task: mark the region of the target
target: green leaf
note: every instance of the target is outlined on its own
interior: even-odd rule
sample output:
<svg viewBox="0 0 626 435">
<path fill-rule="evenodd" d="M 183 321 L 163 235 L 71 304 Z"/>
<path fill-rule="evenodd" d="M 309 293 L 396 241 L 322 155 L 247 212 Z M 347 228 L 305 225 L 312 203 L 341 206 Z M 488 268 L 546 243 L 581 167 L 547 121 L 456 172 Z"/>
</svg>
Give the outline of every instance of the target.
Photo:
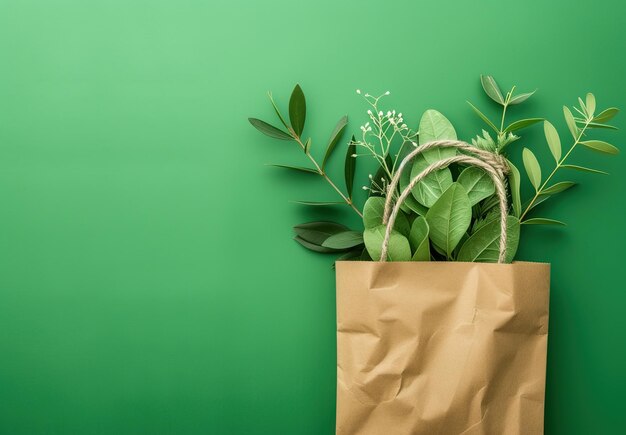
<svg viewBox="0 0 626 435">
<path fill-rule="evenodd" d="M 413 197 L 426 208 L 433 206 L 441 196 L 450 186 L 453 182 L 451 171 L 447 168 L 445 168 L 434 172 L 425 177 L 421 182 L 416 185 L 412 191 Z M 410 173 L 411 180 L 417 176 L 430 165 L 426 160 L 417 156 Z"/>
<path fill-rule="evenodd" d="M 607 154 L 615 155 L 619 154 L 619 149 L 616 147 L 606 142 L 598 140 L 591 140 L 587 141 L 581 141 L 580 143 L 586 147 L 595 151 Z"/>
<path fill-rule="evenodd" d="M 354 181 L 356 165 L 356 158 L 352 156 L 356 153 L 355 137 L 353 136 L 351 141 L 347 149 L 344 167 L 346 188 L 347 188 L 348 197 L 352 198 L 353 185 Z"/>
<path fill-rule="evenodd" d="M 310 222 L 294 226 L 293 228 L 297 236 L 310 243 L 321 246 L 327 238 L 333 235 L 341 233 L 350 230 L 345 226 L 338 223 L 326 221 L 320 221 L 316 222 Z"/>
<path fill-rule="evenodd" d="M 268 136 L 276 139 L 287 140 L 293 140 L 293 137 L 287 133 L 261 120 L 254 118 L 248 118 L 249 122 L 258 130 L 264 134 Z"/>
<path fill-rule="evenodd" d="M 497 262 L 499 258 L 499 252 L 501 233 L 501 224 L 498 216 L 488 221 L 469 237 L 462 246 L 457 257 L 457 261 L 474 262 Z M 519 241 L 520 225 L 519 219 L 513 216 L 507 216 L 507 230 L 506 261 L 507 263 L 512 261 L 516 253 Z"/>
<path fill-rule="evenodd" d="M 596 104 L 595 96 L 591 93 L 587 93 L 586 98 L 586 106 L 587 112 L 589 116 L 593 116 L 594 112 L 595 112 Z"/>
<path fill-rule="evenodd" d="M 419 127 L 419 144 L 421 145 L 431 141 L 447 139 L 457 140 L 457 135 L 455 129 L 448 119 L 441 113 L 434 109 L 430 109 L 425 111 L 420 120 Z M 453 156 L 455 154 L 454 149 L 446 148 L 437 148 L 430 151 L 438 151 L 444 154 L 451 151 Z M 441 159 L 440 153 L 438 154 L 439 158 L 437 160 Z"/>
<path fill-rule="evenodd" d="M 392 230 L 389 241 L 388 250 L 388 261 L 411 261 L 411 252 L 409 242 L 407 238 L 395 230 Z M 363 234 L 365 245 L 370 256 L 375 261 L 379 261 L 382 251 L 382 245 L 387 227 L 381 225 L 374 228 L 366 229 Z"/>
<path fill-rule="evenodd" d="M 363 233 L 358 231 L 346 231 L 332 235 L 325 240 L 321 246 L 334 249 L 344 249 L 353 248 L 360 245 L 364 244 L 363 237 Z"/>
<path fill-rule="evenodd" d="M 563 106 L 564 115 L 568 128 L 574 139 L 578 139 L 578 128 L 575 121 L 573 116 L 570 110 L 567 106 Z"/>
<path fill-rule="evenodd" d="M 497 84 L 492 76 L 481 75 L 480 77 L 482 86 L 486 94 L 494 101 L 504 106 L 504 99 L 502 94 Z"/>
<path fill-rule="evenodd" d="M 619 113 L 619 109 L 613 107 L 605 110 L 593 118 L 593 122 L 598 123 L 603 123 L 610 120 L 611 119 L 616 115 Z"/>
<path fill-rule="evenodd" d="M 525 220 L 520 224 L 542 225 L 556 225 L 565 226 L 566 224 L 560 221 L 552 219 L 544 218 L 532 218 Z"/>
<path fill-rule="evenodd" d="M 469 101 L 467 102 L 478 116 L 489 126 L 498 134 L 499 130 L 492 121 L 491 121 L 476 107 L 471 103 Z"/>
<path fill-rule="evenodd" d="M 412 257 L 412 261 L 430 261 L 429 227 L 426 219 L 422 216 L 418 216 L 411 227 L 409 237 L 409 241 L 414 253 Z"/>
<path fill-rule="evenodd" d="M 284 118 L 280 112 L 274 100 L 271 92 L 268 92 L 268 96 L 275 111 L 281 122 L 285 128 L 288 128 L 288 124 L 286 122 Z"/>
<path fill-rule="evenodd" d="M 313 243 L 307 241 L 298 236 L 294 236 L 294 240 L 306 248 L 315 252 L 322 253 L 334 253 L 341 252 L 341 250 L 338 250 L 317 245 Z"/>
<path fill-rule="evenodd" d="M 427 212 L 426 217 L 430 230 L 429 236 L 433 243 L 444 251 L 449 257 L 452 252 L 463 236 L 469 227 L 471 220 L 471 206 L 469 198 L 463 186 L 458 183 L 453 183 L 441 196 L 433 206 Z"/>
<path fill-rule="evenodd" d="M 374 228 L 378 226 L 382 225 L 384 210 L 384 206 L 386 199 L 383 197 L 375 196 L 368 198 L 363 208 L 363 224 L 366 229 Z M 410 229 L 410 225 L 406 216 L 401 212 L 397 215 L 394 227 L 394 229 L 403 234 L 408 236 Z"/>
<path fill-rule="evenodd" d="M 428 208 L 420 204 L 415 198 L 413 194 L 406 197 L 404 204 L 407 208 L 420 215 L 424 216 L 427 212 Z M 399 191 L 403 192 L 411 181 L 411 170 L 412 166 L 408 166 L 401 174 L 399 184 Z M 409 153 L 415 149 L 415 146 L 410 142 L 404 142 L 398 154 L 397 161 L 401 162 Z"/>
<path fill-rule="evenodd" d="M 524 166 L 530 181 L 536 191 L 539 189 L 541 182 L 541 169 L 538 161 L 534 154 L 530 149 L 524 148 L 522 154 Z"/>
<path fill-rule="evenodd" d="M 319 175 L 319 174 L 316 169 L 311 168 L 295 166 L 276 164 L 272 164 L 268 166 L 270 166 L 280 168 L 288 169 L 306 173 L 314 174 Z"/>
<path fill-rule="evenodd" d="M 531 118 L 527 119 L 524 119 L 516 121 L 512 123 L 507 127 L 506 127 L 504 131 L 505 133 L 510 132 L 516 131 L 530 126 L 542 121 L 543 121 L 543 118 Z"/>
<path fill-rule="evenodd" d="M 567 168 L 583 172 L 594 173 L 606 175 L 610 175 L 606 172 L 590 168 L 574 165 L 567 164 L 560 167 L 565 168 Z"/>
<path fill-rule="evenodd" d="M 509 181 L 512 200 L 512 206 L 515 217 L 520 217 L 522 211 L 521 204 L 521 196 L 520 192 L 521 178 L 520 173 L 516 166 L 511 162 L 507 160 L 510 170 L 508 177 Z"/>
<path fill-rule="evenodd" d="M 557 131 L 553 125 L 548 121 L 544 121 L 544 131 L 547 142 L 550 150 L 554 158 L 557 163 L 560 161 L 562 153 L 561 141 Z"/>
<path fill-rule="evenodd" d="M 363 249 L 357 249 L 349 251 L 347 253 L 343 254 L 336 259 L 336 261 L 359 261 L 361 258 L 362 253 Z"/>
<path fill-rule="evenodd" d="M 463 186 L 466 191 L 472 206 L 484 199 L 492 195 L 495 191 L 495 187 L 489 175 L 482 169 L 475 167 L 468 167 L 462 171 L 457 180 L 457 182 Z"/>
<path fill-rule="evenodd" d="M 338 122 L 335 127 L 330 137 L 324 158 L 322 164 L 322 170 L 325 166 L 325 165 L 336 146 L 342 135 L 348 122 L 348 116 L 343 116 Z"/>
<path fill-rule="evenodd" d="M 519 104 L 525 101 L 535 93 L 537 91 L 532 91 L 534 92 L 520 94 L 510 99 L 509 104 L 510 105 L 514 105 Z"/>
<path fill-rule="evenodd" d="M 559 182 L 541 191 L 541 195 L 551 195 L 559 193 L 570 188 L 576 184 L 576 183 L 568 181 L 562 181 L 564 182 Z"/>
<path fill-rule="evenodd" d="M 289 116 L 292 128 L 297 135 L 300 136 L 304 128 L 306 113 L 306 104 L 303 92 L 299 84 L 297 84 L 294 88 L 291 95 L 289 103 Z"/>
<path fill-rule="evenodd" d="M 610 125 L 592 122 L 588 123 L 587 122 L 587 127 L 590 128 L 607 129 L 614 130 L 618 130 L 618 128 L 614 126 Z M 583 120 L 581 120 L 581 122 L 586 122 Z"/>
<path fill-rule="evenodd" d="M 293 202 L 301 205 L 312 206 L 330 206 L 341 205 L 345 205 L 347 204 L 343 201 L 293 201 Z"/>
<path fill-rule="evenodd" d="M 304 149 L 303 150 L 305 154 L 309 154 L 311 143 L 312 142 L 311 138 L 308 138 L 305 143 L 304 145 Z"/>
</svg>

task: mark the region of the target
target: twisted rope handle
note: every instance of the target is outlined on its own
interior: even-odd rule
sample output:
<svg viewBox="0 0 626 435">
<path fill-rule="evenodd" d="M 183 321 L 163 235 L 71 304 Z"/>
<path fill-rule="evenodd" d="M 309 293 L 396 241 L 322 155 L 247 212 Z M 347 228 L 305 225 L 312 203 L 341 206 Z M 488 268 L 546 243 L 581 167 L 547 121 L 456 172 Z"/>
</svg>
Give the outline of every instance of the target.
<svg viewBox="0 0 626 435">
<path fill-rule="evenodd" d="M 506 258 L 507 224 L 508 209 L 505 182 L 505 175 L 509 169 L 505 159 L 501 156 L 487 151 L 481 150 L 463 141 L 451 140 L 443 140 L 439 141 L 432 141 L 419 146 L 405 157 L 399 166 L 389 185 L 385 205 L 382 224 L 387 225 L 383 242 L 380 261 L 384 262 L 387 258 L 388 247 L 392 229 L 402 204 L 411 193 L 413 188 L 428 175 L 453 163 L 466 163 L 483 169 L 491 178 L 494 183 L 500 207 L 501 232 L 498 263 L 504 263 Z M 392 211 L 391 203 L 402 173 L 408 163 L 417 155 L 427 150 L 436 147 L 450 147 L 460 149 L 474 154 L 474 156 L 466 155 L 458 155 L 438 161 L 430 165 L 414 178 L 400 195 Z"/>
</svg>

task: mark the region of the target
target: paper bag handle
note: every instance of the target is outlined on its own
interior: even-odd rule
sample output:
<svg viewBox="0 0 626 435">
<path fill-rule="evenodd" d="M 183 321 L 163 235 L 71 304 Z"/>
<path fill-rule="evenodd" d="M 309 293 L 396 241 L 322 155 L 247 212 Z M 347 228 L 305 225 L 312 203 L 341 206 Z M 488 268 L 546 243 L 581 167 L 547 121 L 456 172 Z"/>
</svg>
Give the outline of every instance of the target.
<svg viewBox="0 0 626 435">
<path fill-rule="evenodd" d="M 383 262 L 387 260 L 388 247 L 391 234 L 397 216 L 403 203 L 416 185 L 428 175 L 433 172 L 446 167 L 454 163 L 464 163 L 481 168 L 489 175 L 494 183 L 500 206 L 500 214 L 501 232 L 498 263 L 506 262 L 507 223 L 508 209 L 505 182 L 505 175 L 509 170 L 506 160 L 500 155 L 479 149 L 465 142 L 456 140 L 441 140 L 428 142 L 417 147 L 403 159 L 390 182 L 387 193 L 383 217 L 383 224 L 387 226 L 383 242 L 380 261 Z M 474 155 L 458 155 L 438 161 L 430 165 L 419 174 L 415 176 L 401 194 L 392 210 L 393 197 L 403 171 L 407 165 L 413 158 L 427 150 L 435 147 L 454 148 L 461 149 Z"/>
</svg>

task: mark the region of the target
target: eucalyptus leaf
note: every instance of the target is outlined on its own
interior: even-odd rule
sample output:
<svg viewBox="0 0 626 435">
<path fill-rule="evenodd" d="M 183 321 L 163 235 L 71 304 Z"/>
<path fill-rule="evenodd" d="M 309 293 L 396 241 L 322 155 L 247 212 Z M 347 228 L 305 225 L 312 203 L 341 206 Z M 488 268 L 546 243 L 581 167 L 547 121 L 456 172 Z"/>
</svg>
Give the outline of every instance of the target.
<svg viewBox="0 0 626 435">
<path fill-rule="evenodd" d="M 492 195 L 495 191 L 495 187 L 489 175 L 482 169 L 475 167 L 468 167 L 462 171 L 457 180 L 457 182 L 463 186 L 466 191 L 472 206 L 484 199 Z"/>
<path fill-rule="evenodd" d="M 289 115 L 291 126 L 295 133 L 300 136 L 304 128 L 306 113 L 306 104 L 303 92 L 299 84 L 297 84 L 294 88 L 291 95 L 289 103 Z"/>
<path fill-rule="evenodd" d="M 350 230 L 345 226 L 338 223 L 327 221 L 318 221 L 316 222 L 310 222 L 297 225 L 293 227 L 294 230 L 297 236 L 308 242 L 321 246 L 328 237 Z"/>
<path fill-rule="evenodd" d="M 525 93 L 517 95 L 511 98 L 509 102 L 509 105 L 514 105 L 519 104 L 525 101 L 535 93 L 537 91 L 533 91 L 529 93 Z"/>
<path fill-rule="evenodd" d="M 336 249 L 344 249 L 353 248 L 361 245 L 364 243 L 363 238 L 363 233 L 358 231 L 346 231 L 332 235 L 325 240 L 322 244 L 323 247 L 331 248 Z"/>
<path fill-rule="evenodd" d="M 613 107 L 605 110 L 593 118 L 593 122 L 598 123 L 603 123 L 610 120 L 611 119 L 618 113 L 619 113 L 619 109 Z"/>
<path fill-rule="evenodd" d="M 541 170 L 540 166 L 536 157 L 532 151 L 525 147 L 522 154 L 524 166 L 530 181 L 536 191 L 539 189 L 541 182 Z"/>
<path fill-rule="evenodd" d="M 324 168 L 328 160 L 336 146 L 342 135 L 348 122 L 348 116 L 343 116 L 338 122 L 335 127 L 331 134 L 324 158 L 321 167 Z"/>
<path fill-rule="evenodd" d="M 444 251 L 449 257 L 452 252 L 461 239 L 463 235 L 469 227 L 471 220 L 471 204 L 467 193 L 461 184 L 457 183 L 453 183 L 441 196 L 433 206 L 429 210 L 426 215 L 426 219 L 430 229 L 429 236 L 433 243 Z"/>
<path fill-rule="evenodd" d="M 521 178 L 520 173 L 516 166 L 511 162 L 507 160 L 508 165 L 510 169 L 508 176 L 512 200 L 512 205 L 513 211 L 515 216 L 519 218 L 522 212 L 521 207 L 521 196 L 520 192 L 521 184 Z"/>
<path fill-rule="evenodd" d="M 573 116 L 570 110 L 567 106 L 563 106 L 563 109 L 564 115 L 568 128 L 574 139 L 578 139 L 578 128 L 575 121 Z"/>
<path fill-rule="evenodd" d="M 483 114 L 480 110 L 471 103 L 469 101 L 467 102 L 478 116 L 489 126 L 498 134 L 499 130 L 492 121 L 489 120 L 487 116 Z"/>
<path fill-rule="evenodd" d="M 583 172 L 594 173 L 606 175 L 610 175 L 608 173 L 603 171 L 585 167 L 576 165 L 566 164 L 567 165 L 562 165 L 561 168 L 566 168 L 575 170 Z"/>
<path fill-rule="evenodd" d="M 286 165 L 278 164 L 272 164 L 268 166 L 287 169 L 305 173 L 319 175 L 318 171 L 316 169 L 304 167 Z"/>
<path fill-rule="evenodd" d="M 506 127 L 504 131 L 505 133 L 510 132 L 516 131 L 530 126 L 542 121 L 543 121 L 543 118 L 531 118 L 527 119 L 524 119 L 516 121 L 512 123 L 507 127 Z"/>
<path fill-rule="evenodd" d="M 557 220 L 545 218 L 531 218 L 521 222 L 522 224 L 537 225 L 555 225 L 564 226 L 567 225 L 563 222 Z"/>
<path fill-rule="evenodd" d="M 392 230 L 390 236 L 388 247 L 388 252 L 387 259 L 390 261 L 411 261 L 411 251 L 408 239 L 397 231 Z M 367 229 L 364 232 L 363 236 L 366 248 L 370 257 L 375 261 L 379 261 L 382 253 L 382 245 L 387 227 L 381 225 L 376 227 Z"/>
<path fill-rule="evenodd" d="M 562 182 L 558 182 L 553 185 L 542 190 L 541 193 L 543 195 L 551 195 L 559 193 L 572 187 L 576 184 L 576 183 L 568 181 L 564 181 Z"/>
<path fill-rule="evenodd" d="M 248 118 L 249 122 L 258 130 L 264 134 L 268 136 L 276 139 L 285 140 L 293 140 L 293 137 L 289 134 L 269 124 L 264 121 L 254 118 Z"/>
<path fill-rule="evenodd" d="M 348 146 L 344 164 L 344 168 L 345 180 L 348 196 L 350 198 L 352 198 L 352 194 L 355 174 L 356 164 L 356 158 L 353 156 L 356 152 L 356 146 L 354 142 L 354 137 L 353 135 L 352 140 Z"/>
<path fill-rule="evenodd" d="M 615 155 L 619 154 L 619 149 L 615 146 L 603 141 L 597 140 L 580 141 L 580 143 L 586 147 L 595 151 L 606 154 Z"/>
<path fill-rule="evenodd" d="M 412 261 L 430 261 L 429 225 L 423 216 L 419 216 L 413 222 L 409 236 L 409 241 L 414 253 L 412 257 Z"/>
<path fill-rule="evenodd" d="M 482 86 L 486 94 L 494 101 L 502 105 L 505 103 L 503 96 L 497 84 L 492 76 L 481 75 L 480 77 Z"/>
<path fill-rule="evenodd" d="M 499 254 L 501 233 L 501 225 L 499 217 L 492 219 L 482 226 L 467 239 L 463 244 L 457 257 L 457 261 L 474 262 L 497 262 L 499 258 Z M 515 255 L 519 243 L 520 225 L 519 219 L 513 216 L 507 216 L 507 223 L 506 263 L 511 262 Z"/>
<path fill-rule="evenodd" d="M 322 253 L 335 253 L 340 252 L 342 251 L 338 250 L 321 246 L 307 241 L 298 236 L 294 237 L 294 239 L 298 243 L 306 248 L 315 252 Z"/>
<path fill-rule="evenodd" d="M 553 125 L 548 121 L 544 121 L 544 131 L 547 142 L 550 150 L 556 162 L 559 163 L 562 154 L 562 150 L 560 138 L 557 131 Z"/>
</svg>

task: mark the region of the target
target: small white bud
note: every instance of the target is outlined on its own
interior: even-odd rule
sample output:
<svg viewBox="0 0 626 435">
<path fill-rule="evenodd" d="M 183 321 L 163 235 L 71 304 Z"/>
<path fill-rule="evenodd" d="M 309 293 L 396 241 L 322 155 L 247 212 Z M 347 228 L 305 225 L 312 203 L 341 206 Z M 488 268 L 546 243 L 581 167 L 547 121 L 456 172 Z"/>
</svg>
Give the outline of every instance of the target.
<svg viewBox="0 0 626 435">
<path fill-rule="evenodd" d="M 382 117 L 383 116 L 383 112 L 381 111 L 379 111 L 378 116 Z"/>
<path fill-rule="evenodd" d="M 366 112 L 370 115 L 372 115 L 372 111 L 370 110 L 369 110 Z"/>
<path fill-rule="evenodd" d="M 357 154 L 352 154 L 351 157 L 356 158 L 357 156 Z"/>
<path fill-rule="evenodd" d="M 402 128 L 407 128 L 407 125 L 406 124 L 402 124 L 401 127 Z"/>
<path fill-rule="evenodd" d="M 373 178 L 372 174 L 369 174 L 368 177 L 371 181 Z"/>
<path fill-rule="evenodd" d="M 360 95 L 361 94 L 361 90 L 359 88 L 358 90 L 357 88 L 356 93 Z"/>
<path fill-rule="evenodd" d="M 366 186 L 362 186 L 362 189 L 364 190 L 368 190 L 370 189 Z"/>
<path fill-rule="evenodd" d="M 402 117 L 402 113 L 401 112 L 397 114 L 399 115 L 397 116 Z"/>
<path fill-rule="evenodd" d="M 386 95 L 390 95 L 390 91 L 386 91 L 385 94 Z"/>
</svg>

